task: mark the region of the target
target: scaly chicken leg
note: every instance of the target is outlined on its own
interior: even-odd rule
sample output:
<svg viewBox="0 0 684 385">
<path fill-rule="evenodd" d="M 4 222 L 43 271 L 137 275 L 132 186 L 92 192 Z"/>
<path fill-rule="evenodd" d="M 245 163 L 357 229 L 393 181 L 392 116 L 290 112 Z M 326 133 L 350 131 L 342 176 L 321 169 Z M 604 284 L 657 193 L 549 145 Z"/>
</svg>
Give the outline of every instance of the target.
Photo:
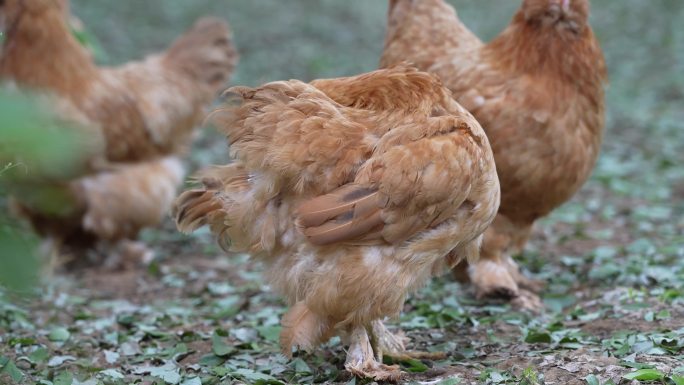
<svg viewBox="0 0 684 385">
<path fill-rule="evenodd" d="M 344 368 L 354 375 L 361 377 L 371 378 L 378 381 L 398 381 L 401 376 L 401 371 L 398 365 L 389 366 L 381 363 L 381 359 L 376 361 L 366 328 L 362 326 L 357 326 L 351 331 L 350 338 L 350 344 Z"/>
</svg>

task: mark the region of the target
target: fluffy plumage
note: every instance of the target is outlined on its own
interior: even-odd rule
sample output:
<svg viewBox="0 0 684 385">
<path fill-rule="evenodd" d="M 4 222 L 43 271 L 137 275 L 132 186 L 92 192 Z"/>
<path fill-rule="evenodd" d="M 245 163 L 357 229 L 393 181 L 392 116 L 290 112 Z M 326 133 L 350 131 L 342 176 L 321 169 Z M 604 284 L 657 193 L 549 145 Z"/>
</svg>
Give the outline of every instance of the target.
<svg viewBox="0 0 684 385">
<path fill-rule="evenodd" d="M 453 8 L 441 0 L 391 0 L 385 49 L 381 61 L 383 67 L 406 60 L 416 63 L 419 68 L 437 74 L 461 104 L 471 112 L 483 126 L 492 144 L 501 181 L 502 197 L 499 215 L 485 237 L 481 262 L 470 267 L 469 275 L 480 295 L 504 295 L 523 300 L 519 286 L 535 290 L 539 286 L 522 276 L 511 256 L 524 246 L 534 222 L 571 198 L 589 176 L 598 156 L 604 123 L 604 88 L 606 81 L 606 68 L 600 47 L 588 23 L 589 0 L 525 0 L 509 26 L 490 43 L 484 44 L 462 24 Z M 534 295 L 528 293 L 523 306 L 534 307 L 540 304 Z"/>
<path fill-rule="evenodd" d="M 293 305 L 283 320 L 282 349 L 287 355 L 295 345 L 308 350 L 336 334 L 348 337 L 351 344 L 346 367 L 354 373 L 381 379 L 396 378 L 399 369 L 386 367 L 374 360 L 367 333 L 387 333 L 384 327 L 373 328 L 373 323 L 399 314 L 407 294 L 430 278 L 435 263 L 451 253 L 454 261 L 464 258 L 476 259 L 481 235 L 495 215 L 499 198 L 498 182 L 488 141 L 476 120 L 455 102 L 434 76 L 402 66 L 353 77 L 313 81 L 309 84 L 294 80 L 269 83 L 258 88 L 234 87 L 226 92 L 224 105 L 212 114 L 213 120 L 230 140 L 230 152 L 235 161 L 229 165 L 208 170 L 199 177 L 204 187 L 182 193 L 175 205 L 178 226 L 185 233 L 207 224 L 227 250 L 249 253 L 266 264 L 269 283 Z M 378 354 L 402 353 L 403 342 L 397 342 L 393 351 L 377 345 L 373 347 Z M 376 341 L 401 341 L 392 336 L 375 335 Z"/>
</svg>

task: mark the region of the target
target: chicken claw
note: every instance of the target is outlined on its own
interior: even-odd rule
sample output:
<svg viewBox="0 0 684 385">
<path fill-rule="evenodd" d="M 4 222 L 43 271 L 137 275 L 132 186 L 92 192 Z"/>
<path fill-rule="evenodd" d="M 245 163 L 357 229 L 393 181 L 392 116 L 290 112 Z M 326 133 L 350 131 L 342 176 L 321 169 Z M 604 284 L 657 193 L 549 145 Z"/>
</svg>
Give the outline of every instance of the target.
<svg viewBox="0 0 684 385">
<path fill-rule="evenodd" d="M 102 265 L 108 270 L 132 270 L 141 265 L 147 265 L 153 261 L 155 257 L 154 250 L 150 248 L 142 242 L 127 240 L 122 240 L 113 245 L 107 245 L 105 248 L 105 259 Z"/>
<path fill-rule="evenodd" d="M 519 287 L 538 294 L 544 289 L 545 285 L 545 281 L 531 279 L 522 274 L 518 265 L 512 257 L 508 256 L 502 257 L 502 263 L 506 268 L 511 276 L 515 281 Z"/>
<path fill-rule="evenodd" d="M 387 366 L 383 364 L 375 359 L 367 331 L 364 327 L 356 327 L 352 332 L 350 337 L 351 343 L 347 355 L 345 366 L 346 370 L 356 376 L 370 378 L 379 381 L 398 381 L 401 377 L 402 373 L 398 365 Z"/>
<path fill-rule="evenodd" d="M 535 313 L 541 313 L 544 309 L 544 305 L 542 301 L 538 295 L 528 290 L 524 289 L 520 289 L 517 296 L 511 299 L 511 304 L 515 309 L 529 311 Z"/>
<path fill-rule="evenodd" d="M 446 358 L 446 353 L 442 352 L 432 352 L 410 351 L 406 350 L 405 345 L 409 340 L 402 332 L 395 334 L 390 332 L 380 320 L 376 320 L 371 322 L 371 331 L 375 353 L 378 361 L 382 362 L 384 355 L 400 360 L 421 359 L 437 360 Z"/>
<path fill-rule="evenodd" d="M 513 259 L 507 256 L 500 259 L 483 259 L 472 265 L 468 269 L 468 275 L 474 286 L 476 291 L 476 296 L 478 299 L 489 298 L 502 298 L 510 301 L 513 306 L 518 309 L 530 311 L 537 313 L 543 310 L 543 304 L 536 292 L 540 291 L 544 286 L 543 282 L 530 279 L 521 274 L 517 265 Z"/>
<path fill-rule="evenodd" d="M 358 327 L 351 332 L 351 343 L 347 352 L 347 359 L 344 364 L 345 369 L 355 376 L 371 378 L 377 381 L 398 381 L 401 377 L 401 370 L 398 365 L 389 366 L 375 360 L 366 328 Z"/>
</svg>

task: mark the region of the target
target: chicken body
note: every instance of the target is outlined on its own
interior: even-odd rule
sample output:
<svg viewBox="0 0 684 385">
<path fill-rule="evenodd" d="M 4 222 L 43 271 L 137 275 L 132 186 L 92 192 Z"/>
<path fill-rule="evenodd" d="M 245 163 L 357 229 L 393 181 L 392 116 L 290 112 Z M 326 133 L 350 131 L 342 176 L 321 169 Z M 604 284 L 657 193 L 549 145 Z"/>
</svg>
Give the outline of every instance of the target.
<svg viewBox="0 0 684 385">
<path fill-rule="evenodd" d="M 480 261 L 468 267 L 468 276 L 475 286 L 478 296 L 506 296 L 525 308 L 539 308 L 541 304 L 533 291 L 538 291 L 541 285 L 524 277 L 511 257 L 524 247 L 535 221 L 570 199 L 589 177 L 599 153 L 604 123 L 604 88 L 606 80 L 606 70 L 602 52 L 588 23 L 589 0 L 525 0 L 509 26 L 492 42 L 484 44 L 462 24 L 453 8 L 441 0 L 391 0 L 385 49 L 381 61 L 382 67 L 406 60 L 417 63 L 418 67 L 438 75 L 460 103 L 472 113 L 483 126 L 492 145 L 501 182 L 502 195 L 499 213 L 491 228 L 486 232 Z"/>
<path fill-rule="evenodd" d="M 140 230 L 158 225 L 167 214 L 176 195 L 177 188 L 183 180 L 185 174 L 181 158 L 174 156 L 154 160 L 134 163 L 115 169 L 95 173 L 69 181 L 57 182 L 49 180 L 18 181 L 10 188 L 14 193 L 10 208 L 20 217 L 27 218 L 35 230 L 45 237 L 46 252 L 53 254 L 53 263 L 61 263 L 77 257 L 84 251 L 93 250 L 105 256 L 105 267 L 112 268 L 124 267 L 128 264 L 150 259 L 154 254 L 141 243 L 134 241 Z"/>
<path fill-rule="evenodd" d="M 498 180 L 488 141 L 477 121 L 457 103 L 433 76 L 403 66 L 348 78 L 318 80 L 308 84 L 296 80 L 270 83 L 258 88 L 234 87 L 225 93 L 226 103 L 213 114 L 216 124 L 230 139 L 233 164 L 204 171 L 200 179 L 205 186 L 183 193 L 177 201 L 175 211 L 179 228 L 186 233 L 207 224 L 225 250 L 248 253 L 266 264 L 269 283 L 293 305 L 282 321 L 281 346 L 288 356 L 294 346 L 309 350 L 335 335 L 342 335 L 350 345 L 346 367 L 353 373 L 379 379 L 396 379 L 400 371 L 375 361 L 374 354 L 407 355 L 401 340 L 385 330 L 381 320 L 400 313 L 407 293 L 423 284 L 432 275 L 435 264 L 448 256 L 453 263 L 464 258 L 477 259 L 481 235 L 495 215 L 499 200 Z"/>
<path fill-rule="evenodd" d="M 0 82 L 43 95 L 59 118 L 80 131 L 88 143 L 87 156 L 70 178 L 58 180 L 32 175 L 14 188 L 16 210 L 28 217 L 36 230 L 57 245 L 64 244 L 88 248 L 100 243 L 111 244 L 132 239 L 141 228 L 158 224 L 170 206 L 174 189 L 184 179 L 180 157 L 190 142 L 195 125 L 200 123 L 208 106 L 228 79 L 236 64 L 237 56 L 226 22 L 211 18 L 202 19 L 165 52 L 116 68 L 103 68 L 96 66 L 89 52 L 74 38 L 68 25 L 69 12 L 67 0 L 5 0 L 0 6 L 0 26 L 6 34 L 0 55 Z M 53 190 L 62 200 L 63 206 L 58 214 L 44 211 L 33 199 L 47 189 Z"/>
</svg>

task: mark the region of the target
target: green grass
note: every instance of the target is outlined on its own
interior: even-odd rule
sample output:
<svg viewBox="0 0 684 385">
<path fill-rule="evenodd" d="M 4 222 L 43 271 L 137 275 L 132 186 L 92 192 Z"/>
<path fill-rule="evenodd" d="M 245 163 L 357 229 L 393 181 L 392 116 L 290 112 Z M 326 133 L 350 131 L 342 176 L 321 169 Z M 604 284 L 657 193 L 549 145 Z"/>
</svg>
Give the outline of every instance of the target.
<svg viewBox="0 0 684 385">
<path fill-rule="evenodd" d="M 602 154 L 592 179 L 577 197 L 540 223 L 522 259 L 530 274 L 549 283 L 544 299 L 549 311 L 540 317 L 517 313 L 500 304 L 483 306 L 448 277 L 438 279 L 409 299 L 403 317 L 395 322 L 410 335 L 418 348 L 450 352 L 448 359 L 426 365 L 419 362 L 401 363 L 407 370 L 417 371 L 406 382 L 431 381 L 442 384 L 630 384 L 633 379 L 643 383 L 684 384 L 684 109 L 684 9 L 678 0 L 595 0 L 592 23 L 606 53 L 610 76 L 606 132 Z M 242 257 L 223 257 L 204 232 L 193 238 L 179 237 L 169 224 L 165 229 L 145 232 L 145 239 L 157 246 L 160 260 L 147 271 L 99 275 L 89 272 L 48 285 L 39 298 L 19 299 L 0 293 L 0 383 L 22 383 L 112 385 L 126 384 L 321 383 L 354 383 L 341 370 L 344 353 L 337 339 L 310 355 L 304 353 L 289 361 L 278 354 L 278 319 L 284 310 L 283 302 L 260 282 L 259 269 Z M 362 0 L 160 0 L 107 2 L 88 0 L 72 0 L 74 10 L 103 48 L 102 63 L 118 64 L 162 48 L 204 14 L 226 17 L 232 25 L 242 58 L 232 84 L 254 85 L 277 79 L 345 76 L 375 69 L 383 44 L 386 2 Z M 463 20 L 483 38 L 490 39 L 507 23 L 518 2 L 508 0 L 453 0 Z M 192 152 L 194 166 L 226 161 L 225 143 L 200 140 Z"/>
</svg>

